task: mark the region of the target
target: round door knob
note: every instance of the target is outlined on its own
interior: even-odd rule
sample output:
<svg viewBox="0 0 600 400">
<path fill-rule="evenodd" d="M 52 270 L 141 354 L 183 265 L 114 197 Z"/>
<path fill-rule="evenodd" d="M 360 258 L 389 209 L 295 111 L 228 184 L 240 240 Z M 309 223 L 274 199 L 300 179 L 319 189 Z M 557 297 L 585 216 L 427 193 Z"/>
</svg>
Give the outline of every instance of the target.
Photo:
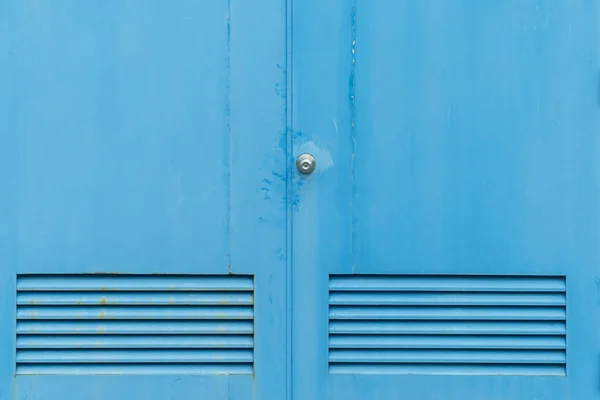
<svg viewBox="0 0 600 400">
<path fill-rule="evenodd" d="M 316 166 L 316 161 L 314 157 L 310 154 L 302 154 L 297 158 L 296 162 L 296 166 L 299 172 L 303 174 L 310 174 L 315 170 Z"/>
</svg>

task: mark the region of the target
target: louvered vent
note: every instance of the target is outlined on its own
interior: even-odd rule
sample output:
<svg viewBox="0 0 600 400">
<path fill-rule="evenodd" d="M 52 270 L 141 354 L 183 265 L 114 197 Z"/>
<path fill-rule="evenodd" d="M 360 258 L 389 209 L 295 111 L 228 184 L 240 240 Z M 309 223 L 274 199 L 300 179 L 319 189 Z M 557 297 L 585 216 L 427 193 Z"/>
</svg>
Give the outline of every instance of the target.
<svg viewBox="0 0 600 400">
<path fill-rule="evenodd" d="M 209 374 L 253 374 L 253 300 L 254 280 L 252 276 L 227 275 L 19 275 L 17 286 L 17 337 L 16 374 Z"/>
<path fill-rule="evenodd" d="M 443 374 L 566 375 L 566 285 L 565 276 L 420 275 L 331 275 L 329 283 L 329 371 L 333 374 Z"/>
</svg>

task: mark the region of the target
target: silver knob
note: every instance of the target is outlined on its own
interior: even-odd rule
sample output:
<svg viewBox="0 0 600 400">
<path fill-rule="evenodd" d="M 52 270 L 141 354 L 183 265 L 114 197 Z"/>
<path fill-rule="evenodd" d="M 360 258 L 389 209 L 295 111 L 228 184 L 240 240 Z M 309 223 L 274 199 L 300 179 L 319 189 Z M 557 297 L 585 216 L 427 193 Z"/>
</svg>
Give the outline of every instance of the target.
<svg viewBox="0 0 600 400">
<path fill-rule="evenodd" d="M 299 172 L 303 174 L 310 174 L 315 170 L 316 166 L 316 161 L 314 157 L 310 154 L 302 154 L 297 158 L 296 162 L 296 166 Z"/>
</svg>

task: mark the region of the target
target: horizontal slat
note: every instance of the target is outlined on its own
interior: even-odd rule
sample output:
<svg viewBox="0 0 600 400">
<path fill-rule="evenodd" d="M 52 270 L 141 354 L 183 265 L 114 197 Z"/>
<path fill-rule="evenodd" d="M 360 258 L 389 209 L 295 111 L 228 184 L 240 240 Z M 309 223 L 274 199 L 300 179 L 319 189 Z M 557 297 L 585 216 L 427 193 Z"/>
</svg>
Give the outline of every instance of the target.
<svg viewBox="0 0 600 400">
<path fill-rule="evenodd" d="M 412 374 L 441 375 L 498 375 L 509 376 L 513 375 L 550 376 L 562 376 L 566 375 L 566 368 L 564 364 L 449 364 L 439 364 L 435 363 L 427 364 L 413 364 L 407 363 L 403 364 L 383 363 L 331 363 L 329 369 L 329 374 L 382 374 L 389 375 Z"/>
<path fill-rule="evenodd" d="M 565 277 L 555 276 L 496 276 L 474 275 L 332 275 L 330 279 L 329 288 L 333 291 L 423 291 L 431 292 L 438 291 L 447 291 L 458 292 L 462 291 L 477 292 L 564 292 L 566 287 Z"/>
<path fill-rule="evenodd" d="M 253 363 L 212 363 L 192 364 L 188 363 L 184 364 L 154 364 L 150 363 L 142 364 L 130 364 L 123 363 L 119 364 L 17 364 L 16 371 L 17 375 L 251 375 L 253 372 Z"/>
<path fill-rule="evenodd" d="M 229 349 L 225 350 L 207 349 L 170 349 L 166 350 L 140 349 L 133 350 L 129 349 L 119 350 L 44 350 L 21 350 L 16 353 L 16 363 L 49 363 L 53 364 L 60 363 L 229 363 L 253 362 L 253 353 L 251 349 Z"/>
<path fill-rule="evenodd" d="M 508 293 L 500 292 L 496 293 L 468 292 L 331 292 L 329 298 L 330 305 L 447 305 L 451 306 L 470 305 L 509 306 L 513 305 L 524 306 L 558 306 L 567 304 L 565 293 Z"/>
<path fill-rule="evenodd" d="M 134 321 L 110 321 L 55 321 L 49 322 L 17 321 L 17 334 L 248 334 L 253 333 L 253 323 L 249 321 Z"/>
<path fill-rule="evenodd" d="M 437 363 L 469 363 L 506 364 L 522 363 L 527 364 L 563 364 L 566 360 L 565 350 L 467 350 L 463 349 L 459 350 L 449 349 L 442 350 L 432 349 L 385 349 L 381 350 L 363 349 L 350 350 L 342 349 L 332 349 L 329 353 L 329 362 L 360 363 Z"/>
<path fill-rule="evenodd" d="M 329 318 L 333 320 L 338 319 L 352 320 L 357 319 L 374 319 L 379 320 L 383 319 L 398 320 L 520 320 L 563 320 L 567 317 L 565 307 L 483 307 L 477 306 L 457 308 L 451 307 L 424 306 L 420 307 L 409 306 L 405 307 L 387 306 L 330 306 Z"/>
<path fill-rule="evenodd" d="M 51 275 L 20 275 L 17 280 L 17 291 L 24 291 L 146 291 L 150 290 L 163 291 L 216 291 L 220 290 L 231 291 L 251 291 L 254 286 L 253 276 L 229 275 L 107 275 L 102 274 L 96 275 L 69 275 L 53 274 Z"/>
<path fill-rule="evenodd" d="M 390 348 L 416 348 L 447 349 L 451 348 L 462 349 L 478 348 L 483 349 L 566 349 L 566 340 L 564 336 L 516 336 L 469 335 L 462 336 L 444 335 L 330 335 L 329 342 L 329 348 L 381 349 Z"/>
<path fill-rule="evenodd" d="M 253 305 L 253 292 L 240 291 L 236 292 L 112 292 L 100 291 L 98 292 L 18 292 L 17 297 L 17 304 L 22 305 L 142 305 Z"/>
<path fill-rule="evenodd" d="M 530 335 L 564 335 L 566 331 L 566 326 L 564 322 L 528 321 L 341 321 L 330 321 L 329 332 L 333 334 L 436 334 L 448 335 L 453 334 L 509 335 L 513 334 Z"/>
<path fill-rule="evenodd" d="M 172 320 L 183 319 L 215 319 L 219 320 L 236 319 L 253 319 L 253 306 L 131 306 L 111 306 L 107 307 L 85 306 L 19 306 L 17 312 L 17 320 L 48 320 L 57 319 L 61 320 L 72 319 L 132 319 L 136 320 L 143 319 L 161 320 L 166 319 Z"/>
<path fill-rule="evenodd" d="M 253 337 L 249 335 L 146 335 L 139 336 L 132 335 L 17 335 L 17 349 L 32 349 L 85 348 L 89 349 L 100 348 L 183 348 L 253 348 Z"/>
</svg>

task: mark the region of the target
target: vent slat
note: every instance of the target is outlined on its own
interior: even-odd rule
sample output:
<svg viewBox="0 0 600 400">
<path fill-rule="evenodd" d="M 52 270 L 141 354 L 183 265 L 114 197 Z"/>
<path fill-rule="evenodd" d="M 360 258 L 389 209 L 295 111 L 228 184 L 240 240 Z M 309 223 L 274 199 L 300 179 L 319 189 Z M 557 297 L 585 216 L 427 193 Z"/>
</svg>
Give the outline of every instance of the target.
<svg viewBox="0 0 600 400">
<path fill-rule="evenodd" d="M 17 334 L 132 334 L 249 334 L 253 333 L 253 323 L 249 321 L 146 321 L 108 321 L 51 321 L 45 322 L 21 321 L 17 322 Z"/>
<path fill-rule="evenodd" d="M 429 275 L 331 275 L 329 285 L 329 373 L 370 374 L 445 374 L 566 375 L 566 277 L 560 276 Z"/>
<path fill-rule="evenodd" d="M 226 292 L 150 292 L 101 292 L 18 292 L 17 297 L 17 305 L 253 305 L 252 291 Z"/>
<path fill-rule="evenodd" d="M 192 363 L 179 364 L 175 363 L 171 364 L 155 363 L 133 364 L 124 363 L 108 364 L 18 364 L 16 370 L 17 375 L 251 375 L 253 372 L 253 363 L 200 363 L 196 364 Z"/>
<path fill-rule="evenodd" d="M 428 334 L 445 335 L 462 334 L 519 335 L 563 335 L 566 331 L 566 326 L 564 322 L 526 321 L 344 321 L 334 320 L 329 323 L 329 333 L 334 334 L 401 334 Z"/>
<path fill-rule="evenodd" d="M 249 306 L 150 306 L 118 306 L 104 307 L 82 306 L 22 306 L 18 308 L 17 319 L 22 320 L 85 320 L 96 319 L 101 320 L 122 319 L 136 320 L 141 319 L 164 320 L 179 320 L 183 319 L 192 320 L 249 320 L 253 319 L 253 308 Z"/>
<path fill-rule="evenodd" d="M 172 292 L 181 291 L 252 291 L 254 285 L 253 276 L 229 275 L 225 276 L 217 275 L 88 275 L 64 275 L 20 275 L 17 280 L 17 291 L 147 291 L 151 290 Z"/>
<path fill-rule="evenodd" d="M 382 363 L 397 363 L 401 362 L 412 363 L 480 363 L 493 364 L 498 363 L 505 364 L 509 363 L 526 364 L 564 364 L 566 357 L 565 352 L 561 350 L 499 350 L 447 349 L 442 350 L 432 349 L 359 349 L 355 350 L 331 349 L 329 355 L 330 362 L 359 363 L 371 362 Z"/>
<path fill-rule="evenodd" d="M 429 292 L 442 291 L 448 291 L 457 292 L 461 291 L 478 292 L 564 292 L 566 287 L 565 277 L 555 276 L 495 276 L 473 275 L 354 275 L 350 276 L 338 275 L 331 276 L 329 287 L 331 291 L 346 291 L 350 290 L 361 291 L 425 291 Z"/>
<path fill-rule="evenodd" d="M 405 306 L 416 305 L 438 305 L 442 304 L 450 306 L 534 306 L 564 306 L 566 302 L 565 293 L 510 293 L 498 292 L 493 294 L 478 292 L 469 293 L 460 292 L 358 292 L 331 292 L 329 300 L 331 305 L 401 305 Z"/>
<path fill-rule="evenodd" d="M 486 375 L 517 376 L 562 376 L 566 375 L 566 368 L 564 364 L 457 364 L 447 363 L 443 364 L 427 363 L 416 364 L 406 363 L 330 363 L 329 370 L 329 374 L 346 374 L 401 375 L 412 374 L 435 375 Z"/>
<path fill-rule="evenodd" d="M 432 306 L 420 307 L 398 307 L 388 306 L 384 307 L 360 306 L 330 306 L 329 317 L 332 320 L 447 320 L 554 320 L 562 321 L 566 318 L 566 312 L 564 307 L 465 307 L 461 308 Z"/>
<path fill-rule="evenodd" d="M 175 349 L 198 348 L 253 348 L 253 335 L 147 335 L 143 336 L 125 335 L 19 335 L 17 342 L 17 349 L 70 349 L 123 348 L 133 349 L 138 348 L 171 348 Z"/>
<path fill-rule="evenodd" d="M 566 349 L 566 342 L 564 336 L 529 336 L 517 335 L 513 336 L 471 335 L 408 335 L 330 335 L 329 342 L 330 349 L 345 348 L 349 349 L 356 348 L 372 349 L 401 348 L 423 348 L 440 349 L 444 348 L 467 349 L 473 348 L 480 349 Z"/>
<path fill-rule="evenodd" d="M 254 369 L 254 276 L 241 275 L 59 275 L 38 274 L 17 276 L 16 363 L 17 374 L 174 374 L 252 374 Z"/>
<path fill-rule="evenodd" d="M 98 350 L 91 350 L 87 349 L 77 350 L 62 350 L 22 350 L 17 353 L 17 363 L 102 363 L 200 363 L 248 363 L 253 361 L 253 354 L 251 349 L 221 349 L 217 350 L 211 349 L 189 349 L 181 350 L 177 349 L 161 350 L 148 349 Z"/>
</svg>

